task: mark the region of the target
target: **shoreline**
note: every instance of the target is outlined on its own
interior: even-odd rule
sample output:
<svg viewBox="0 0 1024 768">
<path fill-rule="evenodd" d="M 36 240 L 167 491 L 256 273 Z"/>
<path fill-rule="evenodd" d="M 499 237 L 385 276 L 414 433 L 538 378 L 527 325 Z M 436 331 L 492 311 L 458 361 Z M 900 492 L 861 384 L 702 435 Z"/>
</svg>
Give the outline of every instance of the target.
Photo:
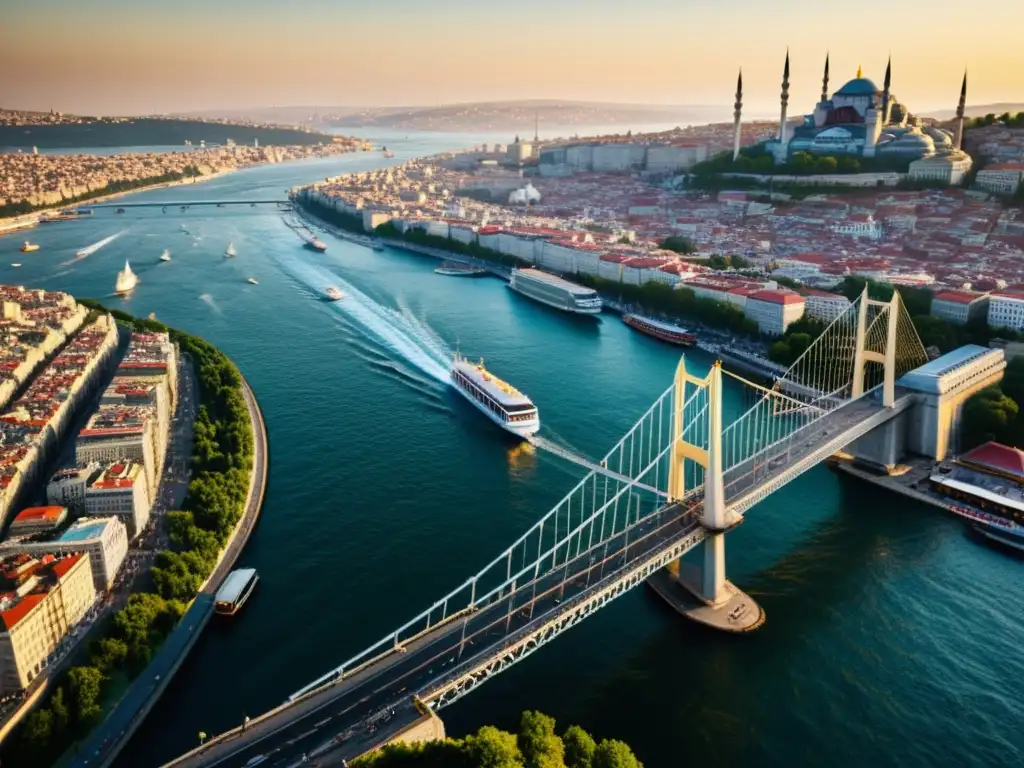
<svg viewBox="0 0 1024 768">
<path fill-rule="evenodd" d="M 254 448 L 253 468 L 244 511 L 232 532 L 211 574 L 201 587 L 177 626 L 165 640 L 143 672 L 135 679 L 105 719 L 89 736 L 71 762 L 71 766 L 108 766 L 112 764 L 156 704 L 196 644 L 214 613 L 214 596 L 242 552 L 259 519 L 268 481 L 269 440 L 265 422 L 257 400 L 247 381 L 241 376 L 242 390 L 246 403 L 253 432 Z M 119 729 L 115 734 L 104 731 Z"/>
</svg>

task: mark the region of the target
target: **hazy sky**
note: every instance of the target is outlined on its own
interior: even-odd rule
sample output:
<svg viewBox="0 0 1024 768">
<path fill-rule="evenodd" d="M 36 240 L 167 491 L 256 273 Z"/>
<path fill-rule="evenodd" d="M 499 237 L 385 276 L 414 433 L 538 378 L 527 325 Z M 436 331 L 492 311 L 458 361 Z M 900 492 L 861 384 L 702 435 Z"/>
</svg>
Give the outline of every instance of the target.
<svg viewBox="0 0 1024 768">
<path fill-rule="evenodd" d="M 818 97 L 825 49 L 831 49 L 832 88 L 855 75 L 858 64 L 881 86 L 887 54 L 893 52 L 893 92 L 915 112 L 955 107 L 964 66 L 969 69 L 969 104 L 1024 100 L 1024 46 L 1021 42 L 1022 0 L 859 0 L 852 2 L 785 0 L 333 0 L 0 0 L 0 107 L 94 113 L 121 114 L 280 105 L 432 105 L 465 101 L 555 98 L 670 104 L 731 104 L 738 66 L 744 68 L 745 104 L 753 110 L 775 109 L 786 45 L 792 52 L 791 113 L 808 111 Z"/>
</svg>

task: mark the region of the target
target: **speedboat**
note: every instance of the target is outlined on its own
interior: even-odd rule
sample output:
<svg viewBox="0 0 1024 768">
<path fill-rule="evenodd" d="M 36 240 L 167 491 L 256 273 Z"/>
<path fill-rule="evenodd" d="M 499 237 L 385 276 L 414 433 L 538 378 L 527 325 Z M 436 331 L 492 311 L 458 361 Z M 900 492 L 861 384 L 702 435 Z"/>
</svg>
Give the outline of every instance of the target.
<svg viewBox="0 0 1024 768">
<path fill-rule="evenodd" d="M 18 268 L 22 266 L 22 264 L 20 263 L 11 263 L 10 267 L 11 266 L 13 268 Z"/>
<path fill-rule="evenodd" d="M 20 249 L 22 253 L 23 252 L 27 253 L 32 252 L 39 250 L 39 244 L 34 244 L 29 241 L 25 241 L 23 245 Z"/>
<path fill-rule="evenodd" d="M 248 277 L 246 282 L 253 285 L 259 285 L 258 280 L 253 277 Z"/>
<path fill-rule="evenodd" d="M 325 294 L 329 301 L 339 301 L 344 298 L 344 294 L 335 287 L 332 286 L 325 289 Z"/>
</svg>

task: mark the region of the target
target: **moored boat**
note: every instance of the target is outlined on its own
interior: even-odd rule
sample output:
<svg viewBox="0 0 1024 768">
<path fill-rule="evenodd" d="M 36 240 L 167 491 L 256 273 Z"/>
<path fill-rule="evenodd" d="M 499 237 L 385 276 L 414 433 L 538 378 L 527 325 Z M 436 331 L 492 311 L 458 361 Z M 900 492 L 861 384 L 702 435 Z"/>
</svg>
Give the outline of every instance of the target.
<svg viewBox="0 0 1024 768">
<path fill-rule="evenodd" d="M 524 439 L 538 432 L 540 428 L 539 411 L 529 398 L 511 385 L 489 372 L 481 361 L 473 364 L 456 352 L 450 372 L 450 377 L 457 391 L 495 423 L 502 428 Z"/>
<path fill-rule="evenodd" d="M 250 596 L 259 578 L 256 570 L 252 568 L 243 568 L 232 571 L 224 581 L 215 596 L 215 612 L 224 615 L 234 615 L 244 604 Z"/>
<path fill-rule="evenodd" d="M 458 262 L 452 262 L 444 261 L 433 271 L 437 274 L 449 276 L 455 276 L 474 277 L 487 275 L 487 270 Z"/>
<path fill-rule="evenodd" d="M 634 314 L 627 314 L 622 317 L 623 322 L 642 333 L 672 344 L 687 347 L 694 347 L 697 343 L 696 335 L 685 329 L 670 323 Z"/>
<path fill-rule="evenodd" d="M 554 275 L 532 268 L 512 270 L 509 288 L 534 300 L 560 310 L 576 314 L 596 315 L 601 312 L 602 302 L 596 291 L 576 284 Z"/>
</svg>

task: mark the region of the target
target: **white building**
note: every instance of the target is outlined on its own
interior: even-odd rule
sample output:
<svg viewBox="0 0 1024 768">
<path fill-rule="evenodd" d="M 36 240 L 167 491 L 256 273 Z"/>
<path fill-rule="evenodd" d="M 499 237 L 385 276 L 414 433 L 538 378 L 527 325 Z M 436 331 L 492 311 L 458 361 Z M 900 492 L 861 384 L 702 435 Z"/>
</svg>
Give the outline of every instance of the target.
<svg viewBox="0 0 1024 768">
<path fill-rule="evenodd" d="M 142 466 L 136 462 L 123 462 L 113 464 L 106 468 L 99 477 L 89 485 L 86 491 L 86 515 L 103 516 L 115 515 L 123 520 L 130 539 L 134 539 L 146 526 L 150 515 L 151 501 L 146 489 Z"/>
<path fill-rule="evenodd" d="M 137 462 L 142 465 L 147 492 L 150 498 L 155 498 L 159 473 L 158 458 L 162 456 L 165 446 L 158 446 L 158 421 L 156 413 L 152 409 L 131 407 L 101 407 L 88 421 L 78 435 L 75 446 L 75 460 L 78 465 L 97 463 L 107 465 L 123 461 Z"/>
<path fill-rule="evenodd" d="M 847 219 L 832 225 L 832 231 L 837 234 L 855 237 L 863 237 L 874 240 L 882 237 L 882 226 L 869 214 L 853 214 Z"/>
<path fill-rule="evenodd" d="M 783 335 L 788 326 L 803 316 L 805 308 L 804 298 L 797 293 L 780 290 L 763 290 L 751 294 L 747 297 L 744 311 L 747 317 L 757 322 L 759 329 L 762 333 L 777 336 Z"/>
<path fill-rule="evenodd" d="M 78 512 L 84 512 L 85 508 L 86 489 L 101 473 L 101 466 L 96 462 L 83 466 L 61 469 L 54 473 L 49 482 L 46 489 L 47 500 L 50 504 L 67 507 Z"/>
<path fill-rule="evenodd" d="M 930 315 L 934 316 L 955 324 L 963 325 L 973 318 L 986 316 L 988 310 L 989 298 L 987 294 L 965 291 L 948 290 L 937 293 L 933 298 Z"/>
<path fill-rule="evenodd" d="M 999 194 L 1011 195 L 1016 191 L 1024 179 L 1024 163 L 1002 163 L 990 165 L 978 172 L 975 182 L 978 187 Z"/>
<path fill-rule="evenodd" d="M 34 554 L 52 554 L 56 555 L 83 552 L 89 555 L 96 592 L 103 592 L 110 588 L 127 554 L 128 548 L 128 537 L 123 523 L 115 517 L 100 518 L 83 518 L 75 522 L 59 537 L 50 541 L 0 543 L 0 549 L 10 552 L 16 551 Z"/>
<path fill-rule="evenodd" d="M 999 292 L 990 295 L 988 315 L 988 326 L 995 328 L 1000 328 L 1004 327 L 1019 331 L 1024 330 L 1024 293 L 1006 292 Z"/>
<path fill-rule="evenodd" d="M 961 152 L 955 152 L 948 155 L 937 155 L 912 161 L 909 166 L 909 178 L 913 180 L 934 181 L 950 185 L 958 185 L 971 169 L 973 162 L 968 154 Z"/>
<path fill-rule="evenodd" d="M 850 302 L 846 297 L 841 295 L 813 289 L 804 289 L 805 315 L 828 324 L 841 314 L 850 306 Z"/>
</svg>

